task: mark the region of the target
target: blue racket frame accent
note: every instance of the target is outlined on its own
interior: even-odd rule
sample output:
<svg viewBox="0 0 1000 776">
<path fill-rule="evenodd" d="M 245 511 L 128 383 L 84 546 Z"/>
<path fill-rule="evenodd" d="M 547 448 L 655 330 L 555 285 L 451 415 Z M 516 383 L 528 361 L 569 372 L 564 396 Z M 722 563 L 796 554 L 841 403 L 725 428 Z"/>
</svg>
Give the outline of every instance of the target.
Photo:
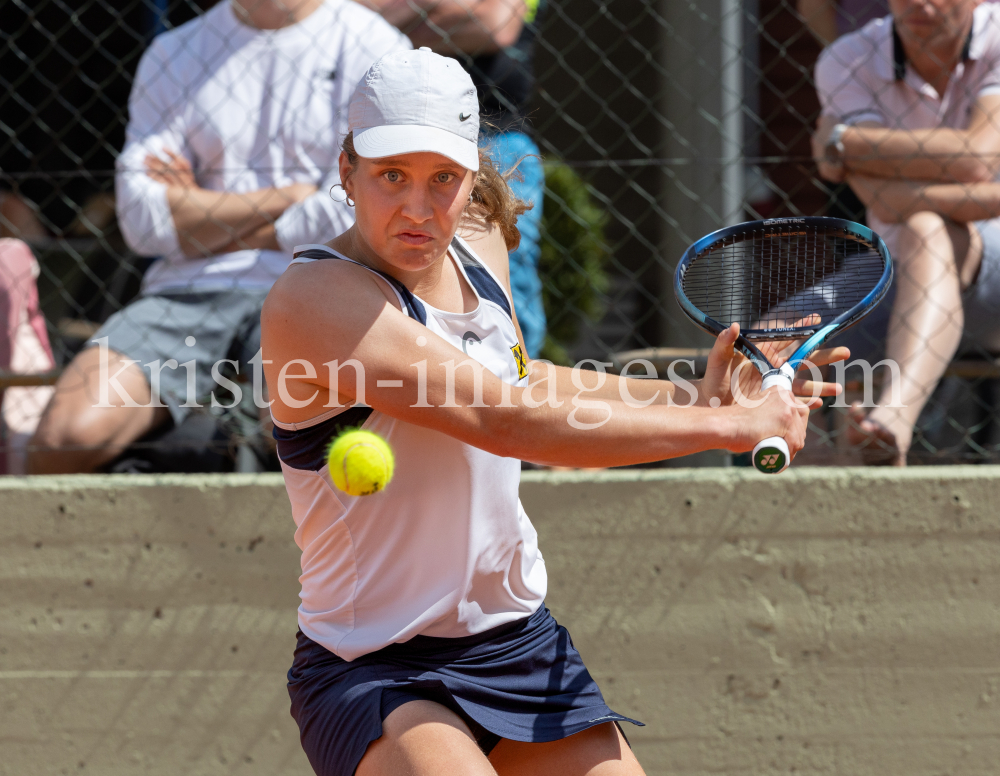
<svg viewBox="0 0 1000 776">
<path fill-rule="evenodd" d="M 710 317 L 694 306 L 683 291 L 683 278 L 687 268 L 698 255 L 715 244 L 735 236 L 773 226 L 796 226 L 843 230 L 873 245 L 886 259 L 883 274 L 871 291 L 856 305 L 822 327 L 801 327 L 782 329 L 755 337 L 762 341 L 806 338 L 786 363 L 794 370 L 835 333 L 849 328 L 870 312 L 885 297 L 893 278 L 893 265 L 887 246 L 879 235 L 866 226 L 843 219 L 824 217 L 802 217 L 798 218 L 779 218 L 746 222 L 718 230 L 703 237 L 690 246 L 681 258 L 674 275 L 674 290 L 676 299 L 687 316 L 699 327 L 716 336 L 728 327 Z M 734 346 L 752 362 L 764 376 L 776 369 L 753 342 L 741 333 Z"/>
</svg>

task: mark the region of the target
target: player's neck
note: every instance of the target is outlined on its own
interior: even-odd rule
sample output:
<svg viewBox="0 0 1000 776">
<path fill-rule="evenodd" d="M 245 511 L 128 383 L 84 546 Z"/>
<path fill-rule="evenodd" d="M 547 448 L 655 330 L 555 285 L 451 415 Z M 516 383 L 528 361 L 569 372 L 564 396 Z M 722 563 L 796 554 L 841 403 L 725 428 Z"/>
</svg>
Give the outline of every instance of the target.
<svg viewBox="0 0 1000 776">
<path fill-rule="evenodd" d="M 377 271 L 390 276 L 399 281 L 413 293 L 419 296 L 421 290 L 426 291 L 435 287 L 440 279 L 442 266 L 447 258 L 446 254 L 439 260 L 419 270 L 407 270 L 385 261 L 363 236 L 355 224 L 344 233 L 327 243 L 328 246 L 344 255 Z"/>
<path fill-rule="evenodd" d="M 409 271 L 384 261 L 363 237 L 355 225 L 346 232 L 328 243 L 329 247 L 347 257 L 398 280 L 412 293 L 433 307 L 450 312 L 472 312 L 478 305 L 478 299 L 474 290 L 463 278 L 446 251 L 441 257 L 422 269 Z"/>
<path fill-rule="evenodd" d="M 276 30 L 299 23 L 323 5 L 324 0 L 229 0 L 238 19 L 249 26 L 263 30 Z"/>
</svg>

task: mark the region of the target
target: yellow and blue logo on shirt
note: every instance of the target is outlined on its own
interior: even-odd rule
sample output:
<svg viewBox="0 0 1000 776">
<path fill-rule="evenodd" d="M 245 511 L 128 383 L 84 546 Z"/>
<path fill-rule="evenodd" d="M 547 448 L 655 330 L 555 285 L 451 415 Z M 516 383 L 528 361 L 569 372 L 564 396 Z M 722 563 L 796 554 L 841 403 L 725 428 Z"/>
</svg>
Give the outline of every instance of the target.
<svg viewBox="0 0 1000 776">
<path fill-rule="evenodd" d="M 522 379 L 528 375 L 525 356 L 521 347 L 520 343 L 517 343 L 510 347 L 514 357 L 518 373 L 518 379 Z"/>
</svg>

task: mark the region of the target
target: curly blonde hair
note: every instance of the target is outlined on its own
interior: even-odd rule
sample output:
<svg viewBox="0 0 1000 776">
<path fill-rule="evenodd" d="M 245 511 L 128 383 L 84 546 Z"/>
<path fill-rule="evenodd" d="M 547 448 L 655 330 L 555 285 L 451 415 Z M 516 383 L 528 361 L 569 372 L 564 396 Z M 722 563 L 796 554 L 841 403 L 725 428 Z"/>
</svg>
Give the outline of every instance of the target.
<svg viewBox="0 0 1000 776">
<path fill-rule="evenodd" d="M 509 252 L 515 250 L 520 242 L 520 233 L 516 225 L 518 217 L 533 207 L 514 194 L 508 182 L 510 178 L 518 175 L 517 165 L 505 173 L 499 171 L 485 149 L 479 148 L 479 169 L 477 173 L 470 201 L 466 208 L 465 213 L 470 219 L 495 224 L 500 230 Z M 359 156 L 355 150 L 352 131 L 344 139 L 341 147 L 352 167 L 357 165 Z"/>
</svg>

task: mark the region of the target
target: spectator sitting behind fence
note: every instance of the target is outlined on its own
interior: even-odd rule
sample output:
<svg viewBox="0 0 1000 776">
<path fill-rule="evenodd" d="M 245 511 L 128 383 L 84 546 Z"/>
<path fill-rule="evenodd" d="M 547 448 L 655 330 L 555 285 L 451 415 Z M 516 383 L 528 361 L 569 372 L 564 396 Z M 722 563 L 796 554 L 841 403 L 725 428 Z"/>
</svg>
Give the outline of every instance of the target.
<svg viewBox="0 0 1000 776">
<path fill-rule="evenodd" d="M 147 272 L 141 297 L 110 318 L 64 372 L 34 438 L 29 468 L 35 472 L 91 471 L 110 461 L 132 442 L 173 419 L 176 424 L 215 387 L 212 369 L 222 359 L 237 359 L 243 372 L 258 347 L 260 306 L 274 280 L 282 273 L 296 244 L 324 243 L 353 224 L 353 210 L 330 197 L 331 186 L 338 182 L 339 141 L 346 132 L 347 105 L 358 81 L 374 61 L 391 50 L 410 48 L 405 38 L 376 14 L 348 0 L 224 0 L 202 16 L 155 39 L 141 61 L 132 91 L 126 144 L 117 164 L 116 188 L 119 223 L 129 245 L 139 254 L 163 256 Z"/>
<path fill-rule="evenodd" d="M 797 0 L 796 11 L 816 38 L 825 46 L 840 36 L 860 28 L 873 19 L 885 16 L 888 10 L 887 0 Z"/>
<path fill-rule="evenodd" d="M 533 207 L 518 218 L 517 225 L 521 235 L 520 246 L 509 254 L 513 297 L 529 358 L 538 358 L 545 339 L 546 321 L 538 269 L 541 251 L 540 231 L 544 190 L 544 173 L 538 147 L 528 132 L 527 114 L 534 86 L 533 64 L 537 22 L 547 0 L 360 0 L 408 34 L 415 46 L 426 46 L 437 53 L 456 58 L 469 73 L 478 91 L 482 120 L 481 143 L 488 148 L 492 159 L 501 171 L 517 170 L 508 182 L 517 197 Z"/>
<path fill-rule="evenodd" d="M 898 363 L 898 374 L 890 370 L 875 409 L 866 417 L 861 408 L 854 408 L 851 441 L 866 446 L 866 459 L 904 465 L 918 416 L 963 340 L 996 353 L 1000 347 L 1000 184 L 994 182 L 1000 157 L 1000 7 L 969 0 L 890 0 L 891 15 L 837 40 L 822 55 L 815 70 L 822 111 L 813 145 L 823 178 L 847 181 L 867 206 L 870 226 L 885 237 L 896 262 L 895 295 L 888 318 L 886 357 Z"/>
</svg>

